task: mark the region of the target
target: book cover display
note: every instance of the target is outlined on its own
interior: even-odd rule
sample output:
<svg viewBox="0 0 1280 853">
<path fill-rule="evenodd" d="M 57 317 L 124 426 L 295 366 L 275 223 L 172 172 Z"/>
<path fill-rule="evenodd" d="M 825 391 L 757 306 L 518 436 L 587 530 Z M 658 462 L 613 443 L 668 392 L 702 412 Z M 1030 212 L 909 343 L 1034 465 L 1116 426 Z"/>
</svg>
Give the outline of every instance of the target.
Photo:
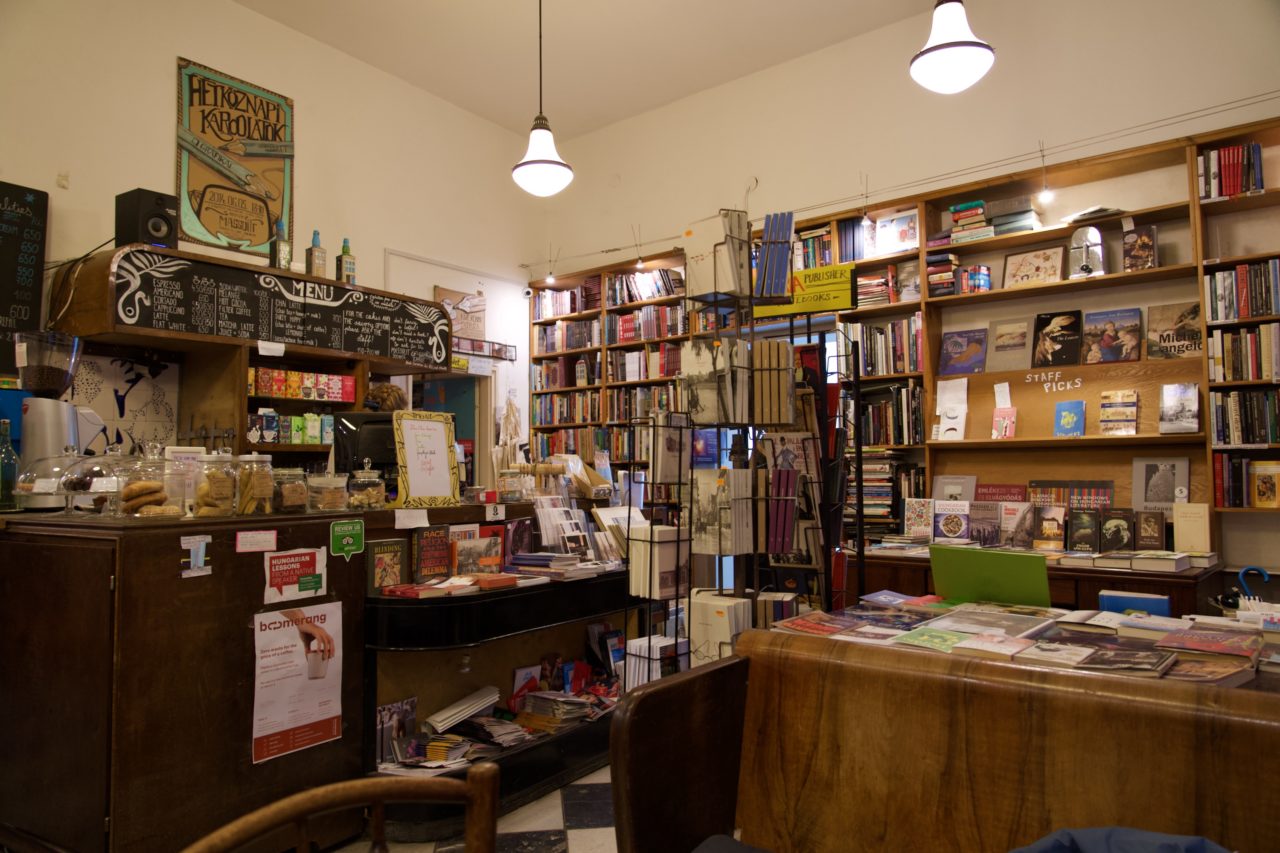
<svg viewBox="0 0 1280 853">
<path fill-rule="evenodd" d="M 1060 401 L 1055 404 L 1054 429 L 1053 433 L 1055 437 L 1079 437 L 1085 435 L 1085 401 L 1081 400 Z"/>
<path fill-rule="evenodd" d="M 1063 311 L 1038 314 L 1035 321 L 1033 340 L 1032 367 L 1049 367 L 1079 364 L 1082 343 L 1081 330 L 1081 311 Z"/>
<path fill-rule="evenodd" d="M 372 594 L 377 594 L 383 587 L 410 582 L 407 559 L 408 543 L 400 538 L 387 540 L 372 540 L 367 543 L 369 567 L 368 574 L 368 591 Z"/>
<path fill-rule="evenodd" d="M 1095 510 L 1071 510 L 1069 517 L 1068 527 L 1069 535 L 1068 550 L 1080 552 L 1098 553 L 1101 549 L 1100 545 L 1101 541 L 1099 518 L 1099 512 Z"/>
<path fill-rule="evenodd" d="M 1159 427 L 1159 434 L 1192 434 L 1200 431 L 1198 383 L 1175 383 L 1162 385 Z"/>
<path fill-rule="evenodd" d="M 1134 510 L 1170 512 L 1175 501 L 1186 501 L 1189 497 L 1189 459 L 1185 457 L 1134 457 L 1133 462 L 1132 498 Z"/>
<path fill-rule="evenodd" d="M 1083 363 L 1089 364 L 1139 360 L 1141 352 L 1141 311 L 1138 307 L 1086 313 L 1084 317 L 1083 348 Z"/>
<path fill-rule="evenodd" d="M 450 573 L 451 562 L 450 539 L 450 525 L 433 525 L 415 530 L 413 534 L 413 583 L 422 583 L 430 579 L 447 577 Z"/>
<path fill-rule="evenodd" d="M 969 501 L 934 500 L 934 519 L 933 530 L 935 542 L 947 543 L 968 542 L 970 536 Z"/>
<path fill-rule="evenodd" d="M 1029 369 L 1031 363 L 1030 324 L 1026 319 L 1014 321 L 993 321 L 988 328 L 986 372 L 991 372 Z"/>
<path fill-rule="evenodd" d="M 1203 354 L 1203 341 L 1200 329 L 1200 305 L 1197 301 L 1148 306 L 1147 313 L 1146 357 L 1157 359 L 1186 358 L 1200 358 Z"/>
<path fill-rule="evenodd" d="M 1099 432 L 1104 435 L 1137 435 L 1138 409 L 1138 391 L 1131 389 L 1104 391 L 1100 394 Z"/>
<path fill-rule="evenodd" d="M 1159 266 L 1158 254 L 1157 227 L 1154 223 L 1146 225 L 1137 225 L 1123 233 L 1122 242 L 1123 268 L 1124 272 L 1134 272 Z"/>
<path fill-rule="evenodd" d="M 1123 551 L 1130 551 L 1134 549 L 1134 518 L 1132 512 L 1125 510 L 1108 509 L 1101 512 L 1101 536 L 1099 552 Z"/>
<path fill-rule="evenodd" d="M 1001 502 L 1000 544 L 1015 548 L 1028 549 L 1033 547 L 1036 529 L 1034 508 L 1032 504 L 1026 501 L 1012 502 Z"/>
<path fill-rule="evenodd" d="M 1066 536 L 1066 506 L 1055 505 L 1035 507 L 1035 522 L 1033 548 L 1037 550 L 1063 550 Z"/>
<path fill-rule="evenodd" d="M 939 375 L 975 374 L 983 372 L 986 361 L 987 345 L 987 328 L 953 332 L 943 332 L 939 365 Z"/>
</svg>

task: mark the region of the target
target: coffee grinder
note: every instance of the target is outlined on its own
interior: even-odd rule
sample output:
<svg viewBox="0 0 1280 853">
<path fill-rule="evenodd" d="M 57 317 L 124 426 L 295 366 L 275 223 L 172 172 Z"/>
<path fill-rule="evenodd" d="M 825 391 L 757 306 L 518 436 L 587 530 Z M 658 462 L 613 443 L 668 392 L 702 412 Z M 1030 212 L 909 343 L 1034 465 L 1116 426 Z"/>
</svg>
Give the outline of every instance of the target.
<svg viewBox="0 0 1280 853">
<path fill-rule="evenodd" d="M 33 396 L 23 399 L 20 466 L 23 471 L 38 459 L 61 455 L 68 446 L 81 451 L 79 420 L 84 417 L 101 425 L 101 420 L 91 410 L 81 409 L 60 399 L 70 388 L 82 346 L 79 338 L 56 332 L 42 331 L 14 332 L 16 364 L 18 368 L 21 387 Z M 28 497 L 25 503 L 26 507 L 40 509 L 59 509 L 65 507 L 65 498 L 56 495 Z"/>
</svg>

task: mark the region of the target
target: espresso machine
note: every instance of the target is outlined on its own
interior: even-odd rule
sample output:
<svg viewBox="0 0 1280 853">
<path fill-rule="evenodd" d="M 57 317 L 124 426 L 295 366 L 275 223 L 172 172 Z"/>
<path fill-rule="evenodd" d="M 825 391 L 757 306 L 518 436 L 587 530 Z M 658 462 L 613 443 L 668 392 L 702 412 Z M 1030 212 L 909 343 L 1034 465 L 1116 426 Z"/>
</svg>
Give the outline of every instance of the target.
<svg viewBox="0 0 1280 853">
<path fill-rule="evenodd" d="M 14 332 L 16 364 L 22 389 L 33 395 L 22 401 L 22 417 L 20 470 L 25 470 L 39 459 L 62 455 L 68 447 L 82 453 L 81 434 L 91 438 L 102 429 L 103 421 L 91 409 L 76 406 L 61 399 L 70 389 L 82 345 L 79 338 L 56 332 L 42 331 Z M 36 509 L 63 509 L 66 499 L 58 495 L 37 495 L 26 498 L 24 506 Z"/>
</svg>

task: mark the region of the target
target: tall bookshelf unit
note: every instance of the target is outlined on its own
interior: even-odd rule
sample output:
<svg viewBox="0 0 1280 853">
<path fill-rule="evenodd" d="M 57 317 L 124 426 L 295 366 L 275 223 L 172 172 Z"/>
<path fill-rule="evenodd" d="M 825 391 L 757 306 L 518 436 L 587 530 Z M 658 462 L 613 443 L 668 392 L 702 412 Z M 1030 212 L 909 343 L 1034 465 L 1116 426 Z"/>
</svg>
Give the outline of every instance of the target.
<svg viewBox="0 0 1280 853">
<path fill-rule="evenodd" d="M 881 325 L 919 315 L 921 355 L 917 369 L 862 374 L 863 398 L 874 402 L 886 390 L 918 383 L 923 395 L 923 440 L 889 436 L 884 443 L 924 471 L 924 497 L 936 475 L 975 474 L 980 482 L 1022 484 L 1034 479 L 1113 480 L 1115 507 L 1133 507 L 1131 468 L 1134 457 L 1186 457 L 1190 468 L 1188 501 L 1213 504 L 1219 517 L 1239 512 L 1277 515 L 1278 509 L 1226 507 L 1215 495 L 1215 450 L 1229 466 L 1231 458 L 1280 461 L 1280 438 L 1274 425 L 1278 375 L 1244 381 L 1211 381 L 1209 350 L 1211 331 L 1249 332 L 1280 321 L 1280 305 L 1270 305 L 1269 313 L 1208 323 L 1205 276 L 1280 259 L 1280 190 L 1255 191 L 1212 200 L 1201 199 L 1196 155 L 1224 146 L 1259 143 L 1265 178 L 1280 184 L 1280 118 L 1058 164 L 985 179 L 797 222 L 796 233 L 827 229 L 832 236 L 841 234 L 841 223 L 859 217 L 877 221 L 914 212 L 919 246 L 877 257 L 852 258 L 850 241 L 832 239 L 829 263 L 856 262 L 855 278 L 915 264 L 920 284 L 920 301 L 865 305 L 837 313 L 839 324 Z M 1140 360 L 1077 364 L 969 374 L 967 428 L 961 441 L 932 437 L 937 382 L 940 358 L 943 333 L 989 328 L 993 322 L 1026 320 L 1030 337 L 1036 314 L 1067 310 L 1090 312 L 1137 307 L 1143 315 Z M 926 245 L 941 229 L 952 205 L 978 200 L 990 202 L 1037 193 L 1047 184 L 1057 197 L 1039 206 L 1042 228 L 941 246 Z M 1214 437 L 1210 392 L 1269 392 L 1273 427 L 1268 440 L 1222 448 Z M 1193 302 L 1202 348 L 1193 358 L 1147 358 L 1148 307 Z M 958 255 L 958 267 L 989 266 L 992 290 L 930 297 L 926 257 L 943 252 Z M 1194 433 L 1160 434 L 1158 426 L 1162 385 L 1191 382 L 1199 385 L 1200 429 Z M 1004 288 L 1005 263 L 1010 254 L 1063 246 L 1062 276 L 1053 281 Z M 1138 427 L 1135 436 L 1102 435 L 1098 419 L 1101 392 L 1130 389 L 1138 391 Z M 1105 273 L 1071 279 L 1070 246 L 1073 231 L 1088 225 L 1101 231 Z M 1124 229 L 1154 225 L 1159 255 L 1153 268 L 1124 272 L 1121 240 Z M 990 439 L 995 385 L 1008 382 L 1018 421 L 1014 438 Z M 1084 437 L 1054 438 L 1055 402 L 1085 400 L 1086 428 Z M 1062 225 L 1063 217 L 1096 205 L 1119 211 Z M 808 265 L 825 265 L 819 252 L 808 254 Z"/>
</svg>

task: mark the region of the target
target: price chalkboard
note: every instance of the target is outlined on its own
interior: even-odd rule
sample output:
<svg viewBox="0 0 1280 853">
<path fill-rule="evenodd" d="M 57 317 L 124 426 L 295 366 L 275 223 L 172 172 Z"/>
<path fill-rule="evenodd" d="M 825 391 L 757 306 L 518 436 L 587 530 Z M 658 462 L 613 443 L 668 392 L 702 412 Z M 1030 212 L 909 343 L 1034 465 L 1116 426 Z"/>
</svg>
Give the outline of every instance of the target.
<svg viewBox="0 0 1280 853">
<path fill-rule="evenodd" d="M 422 367 L 443 370 L 449 367 L 450 324 L 447 314 L 435 304 L 368 292 L 334 283 L 295 279 L 274 270 L 259 271 L 167 255 L 145 247 L 126 249 L 116 260 L 113 282 L 116 327 L 148 328 L 188 335 L 210 335 L 302 345 L 402 361 Z"/>
<path fill-rule="evenodd" d="M 48 196 L 45 192 L 0 181 L 0 374 L 16 375 L 13 340 L 13 332 L 39 329 L 47 220 Z"/>
</svg>

